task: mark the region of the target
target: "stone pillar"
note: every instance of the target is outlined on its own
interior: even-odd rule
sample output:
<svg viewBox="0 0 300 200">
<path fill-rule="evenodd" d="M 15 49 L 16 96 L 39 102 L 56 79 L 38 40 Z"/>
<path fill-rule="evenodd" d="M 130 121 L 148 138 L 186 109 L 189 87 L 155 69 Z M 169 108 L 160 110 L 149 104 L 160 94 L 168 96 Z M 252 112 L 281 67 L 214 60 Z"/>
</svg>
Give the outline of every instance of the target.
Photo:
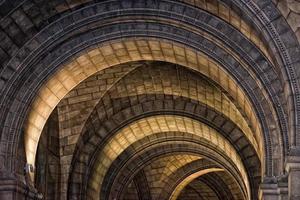
<svg viewBox="0 0 300 200">
<path fill-rule="evenodd" d="M 279 175 L 281 176 L 273 177 L 265 177 L 263 182 L 261 183 L 260 188 L 260 200 L 288 200 L 288 176 L 286 175 Z"/>
<path fill-rule="evenodd" d="M 288 192 L 289 200 L 299 200 L 300 198 L 300 148 L 296 148 L 298 149 L 292 149 L 291 152 L 286 161 L 286 170 L 288 173 Z"/>
<path fill-rule="evenodd" d="M 265 178 L 263 182 L 260 186 L 260 190 L 259 199 L 262 200 L 279 200 L 278 190 L 278 186 L 275 179 L 273 178 Z"/>
<path fill-rule="evenodd" d="M 279 196 L 279 200 L 288 200 L 288 176 L 287 174 L 285 175 L 279 176 L 277 179 L 278 190 Z"/>
<path fill-rule="evenodd" d="M 0 171 L 0 199 L 15 200 L 37 200 L 42 199 L 42 195 L 38 194 L 37 190 L 27 183 L 26 178 L 23 176 L 16 175 L 11 173 L 7 171 Z"/>
<path fill-rule="evenodd" d="M 283 188 L 279 188 L 279 194 L 280 192 L 279 196 L 279 200 L 288 200 L 288 187 L 287 186 Z"/>
</svg>

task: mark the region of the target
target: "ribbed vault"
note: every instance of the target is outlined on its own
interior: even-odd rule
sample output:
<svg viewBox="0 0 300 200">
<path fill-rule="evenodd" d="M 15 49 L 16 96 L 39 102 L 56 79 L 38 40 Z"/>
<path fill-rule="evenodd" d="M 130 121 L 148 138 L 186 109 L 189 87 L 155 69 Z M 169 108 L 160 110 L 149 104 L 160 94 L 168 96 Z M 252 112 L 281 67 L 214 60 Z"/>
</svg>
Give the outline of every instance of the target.
<svg viewBox="0 0 300 200">
<path fill-rule="evenodd" d="M 140 200 L 183 200 L 192 199 L 239 200 L 300 199 L 300 192 L 297 188 L 300 178 L 300 139 L 299 135 L 300 103 L 299 93 L 300 64 L 298 3 L 293 1 L 203 0 L 101 0 L 35 0 L 13 1 L 5 0 L 0 3 L 0 199 L 61 199 Z"/>
<path fill-rule="evenodd" d="M 199 102 L 199 99 L 191 96 L 185 96 L 184 93 L 189 94 L 189 91 L 185 92 L 184 88 L 193 88 L 190 86 L 185 86 L 181 84 L 181 88 L 177 88 L 181 81 L 186 80 L 193 81 L 196 89 L 197 84 L 200 92 L 201 90 L 201 84 L 205 83 L 209 85 L 210 84 L 203 79 L 204 83 L 193 80 L 192 73 L 186 70 L 181 71 L 177 69 L 175 65 L 168 65 L 161 63 L 154 63 L 148 66 L 141 66 L 138 70 L 134 70 L 111 88 L 94 109 L 98 111 L 92 113 L 86 127 L 82 130 L 86 136 L 82 136 L 88 138 L 91 134 L 91 141 L 86 140 L 82 145 L 87 147 L 78 147 L 81 149 L 92 149 L 96 147 L 99 149 L 102 140 L 108 137 L 107 134 L 111 135 L 111 131 L 117 129 L 117 124 L 124 124 L 121 126 L 129 126 L 125 124 L 140 117 L 146 113 L 149 115 L 156 115 L 160 112 L 171 113 L 181 115 L 187 115 L 192 114 L 194 117 L 198 115 L 200 110 L 202 109 L 203 117 L 199 116 L 199 119 L 204 120 L 210 115 L 215 122 L 211 121 L 210 123 L 220 127 L 216 129 L 222 130 L 222 126 L 226 124 L 226 119 L 221 118 L 216 115 L 218 112 L 211 103 L 211 113 L 206 111 L 210 106 L 207 105 L 201 109 L 201 104 L 204 105 L 204 102 Z M 228 133 L 223 133 L 224 136 L 233 138 L 230 141 L 237 144 L 236 148 L 244 149 L 245 154 L 241 151 L 242 156 L 249 165 L 249 170 L 251 167 L 251 176 L 254 178 L 252 184 L 257 184 L 257 179 L 260 172 L 258 167 L 260 166 L 256 151 L 250 149 L 254 146 L 246 137 L 243 141 L 237 131 L 241 129 L 236 124 L 237 128 L 235 131 L 233 126 L 227 131 L 236 133 L 229 136 Z M 112 156 L 110 153 L 115 152 L 115 148 L 120 149 L 117 144 L 122 143 L 125 147 L 129 145 L 128 142 L 136 140 L 141 136 L 144 137 L 143 134 L 134 139 L 137 132 L 145 132 L 148 123 L 139 122 L 143 124 L 143 129 L 139 130 L 138 129 L 132 134 L 133 138 L 128 131 L 122 136 L 120 135 L 116 137 L 121 141 L 110 143 L 104 152 L 109 152 L 104 161 L 98 161 L 106 165 L 110 162 L 108 158 Z M 166 87 L 167 83 L 171 85 L 176 95 L 172 97 L 167 89 L 165 92 L 159 89 L 160 88 Z M 88 162 L 86 152 L 82 152 L 84 155 L 85 160 L 78 160 L 78 164 L 72 164 L 79 167 L 83 174 L 84 169 L 80 166 L 82 162 Z M 153 85 L 153 80 L 164 80 L 156 83 L 155 88 Z M 189 108 L 185 106 L 184 99 L 188 100 Z M 153 75 L 149 77 L 147 74 L 152 75 L 148 69 L 152 69 Z M 106 168 L 102 165 L 97 168 L 103 170 Z M 198 108 L 194 107 L 196 102 L 200 103 Z M 173 84 L 171 80 L 172 75 L 174 80 L 178 80 Z M 227 127 L 230 123 L 235 124 L 229 119 Z M 100 154 L 98 153 L 88 153 L 88 154 L 93 155 Z M 194 103 L 189 101 L 190 98 L 194 99 Z M 165 95 L 157 98 L 160 93 Z M 180 120 L 171 126 L 176 126 L 176 123 L 180 123 Z M 147 89 L 145 92 L 145 87 L 143 85 L 147 85 Z M 75 182 L 79 181 L 78 176 L 75 181 Z M 144 108 L 148 103 L 147 110 Z M 170 118 L 169 121 L 174 121 L 174 119 Z M 145 83 L 146 80 L 150 80 L 150 82 Z M 183 122 L 183 129 L 186 126 Z M 134 84 L 130 82 L 134 79 Z M 97 145 L 97 140 L 101 142 Z M 141 125 L 137 127 L 134 125 L 135 128 L 139 128 Z M 164 131 L 170 131 L 168 128 Z M 172 131 L 177 131 L 177 129 L 173 129 Z M 91 195 L 93 192 L 87 192 Z M 166 107 L 163 105 L 170 105 Z M 102 123 L 104 126 L 100 127 Z M 95 134 L 91 132 L 96 131 Z M 248 151 L 255 151 L 251 153 Z M 182 79 L 181 76 L 186 78 Z M 249 147 L 246 143 L 250 144 Z M 79 153 L 78 157 L 81 157 Z M 101 176 L 104 176 L 103 172 Z M 179 129 L 178 131 L 183 131 Z M 95 144 L 95 146 L 90 144 Z"/>
</svg>

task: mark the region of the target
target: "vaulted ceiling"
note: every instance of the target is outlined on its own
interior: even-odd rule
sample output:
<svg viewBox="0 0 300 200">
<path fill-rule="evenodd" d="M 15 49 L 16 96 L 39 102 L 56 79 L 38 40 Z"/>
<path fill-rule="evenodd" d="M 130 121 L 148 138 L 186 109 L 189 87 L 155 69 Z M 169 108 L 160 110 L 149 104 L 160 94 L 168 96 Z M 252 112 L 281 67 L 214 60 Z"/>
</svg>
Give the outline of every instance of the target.
<svg viewBox="0 0 300 200">
<path fill-rule="evenodd" d="M 0 93 L 0 139 L 0 180 L 5 180 L 4 189 L 8 180 L 13 180 L 12 191 L 21 191 L 14 198 L 23 197 L 53 199 L 99 199 L 103 200 L 208 199 L 267 199 L 268 195 L 280 197 L 299 198 L 300 194 L 294 186 L 298 179 L 291 171 L 300 163 L 300 145 L 299 128 L 300 94 L 299 3 L 295 1 L 185 0 L 107 0 L 103 1 L 85 0 L 42 0 L 4 1 L 0 5 Z"/>
</svg>

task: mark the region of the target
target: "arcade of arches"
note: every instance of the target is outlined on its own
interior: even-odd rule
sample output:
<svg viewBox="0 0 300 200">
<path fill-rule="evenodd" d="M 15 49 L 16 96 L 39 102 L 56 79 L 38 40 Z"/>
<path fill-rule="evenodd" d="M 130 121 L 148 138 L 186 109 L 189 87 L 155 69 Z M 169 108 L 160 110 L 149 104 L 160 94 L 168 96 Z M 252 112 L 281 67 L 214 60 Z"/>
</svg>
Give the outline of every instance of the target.
<svg viewBox="0 0 300 200">
<path fill-rule="evenodd" d="M 41 199 L 163 200 L 300 200 L 300 1 L 294 0 L 1 0 L 0 5 L 0 199 L 27 200 Z"/>
</svg>

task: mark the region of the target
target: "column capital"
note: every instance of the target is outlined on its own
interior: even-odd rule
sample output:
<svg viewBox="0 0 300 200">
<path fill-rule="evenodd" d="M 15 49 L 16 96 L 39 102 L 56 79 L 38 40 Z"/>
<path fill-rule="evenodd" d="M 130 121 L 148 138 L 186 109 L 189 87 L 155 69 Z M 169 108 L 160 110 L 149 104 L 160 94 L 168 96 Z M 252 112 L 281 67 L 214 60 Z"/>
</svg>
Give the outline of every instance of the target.
<svg viewBox="0 0 300 200">
<path fill-rule="evenodd" d="M 291 146 L 289 154 L 286 159 L 285 163 L 285 167 L 289 177 L 288 178 L 288 199 L 291 200 L 299 200 L 300 198 L 300 189 L 299 191 L 300 185 L 300 147 L 296 146 L 292 147 Z"/>
<path fill-rule="evenodd" d="M 270 177 L 265 177 L 260 185 L 260 192 L 259 196 L 261 200 L 282 200 L 287 199 L 284 197 L 287 197 L 288 193 L 288 178 L 287 174 L 278 176 Z"/>
<path fill-rule="evenodd" d="M 264 200 L 277 200 L 278 198 L 278 194 L 279 194 L 277 181 L 276 177 L 265 177 L 260 185 L 259 194 L 259 199 Z"/>
<path fill-rule="evenodd" d="M 291 147 L 289 154 L 286 159 L 285 164 L 286 171 L 289 173 L 292 170 L 300 170 L 300 147 L 296 146 L 298 147 Z"/>
</svg>

